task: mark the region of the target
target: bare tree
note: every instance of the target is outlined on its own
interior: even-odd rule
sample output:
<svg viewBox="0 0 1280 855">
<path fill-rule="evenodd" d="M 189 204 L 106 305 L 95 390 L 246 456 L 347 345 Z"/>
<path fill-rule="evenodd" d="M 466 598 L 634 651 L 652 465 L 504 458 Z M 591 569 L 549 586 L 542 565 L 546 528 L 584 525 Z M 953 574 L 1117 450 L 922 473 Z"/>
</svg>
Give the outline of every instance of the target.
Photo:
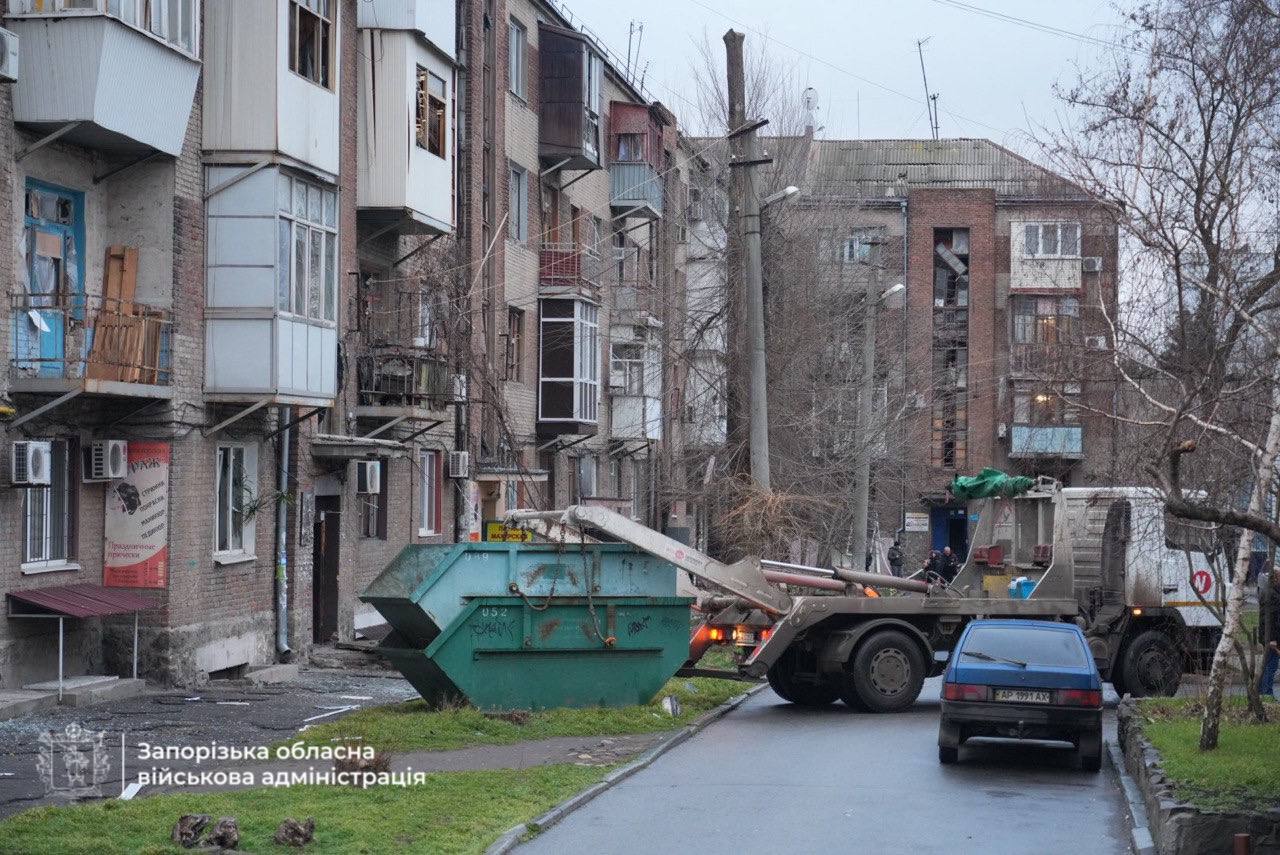
<svg viewBox="0 0 1280 855">
<path fill-rule="evenodd" d="M 1204 751 L 1216 748 L 1229 656 L 1245 648 L 1241 625 L 1253 532 L 1280 543 L 1280 527 L 1275 520 L 1275 463 L 1280 444 L 1280 238 L 1274 189 L 1278 177 L 1275 129 L 1280 113 L 1280 9 L 1272 0 L 1177 0 L 1143 4 L 1131 15 L 1132 30 L 1105 67 L 1058 93 L 1070 111 L 1070 124 L 1049 135 L 1045 150 L 1062 171 L 1117 209 L 1125 242 L 1127 277 L 1118 311 L 1110 317 L 1116 337 L 1116 367 L 1128 388 L 1129 407 L 1119 417 L 1145 435 L 1142 466 L 1163 494 L 1166 507 L 1176 517 L 1240 529 L 1223 610 L 1223 631 L 1213 657 L 1199 745 Z M 1266 715 L 1252 684 L 1249 704 L 1259 718 Z"/>
</svg>

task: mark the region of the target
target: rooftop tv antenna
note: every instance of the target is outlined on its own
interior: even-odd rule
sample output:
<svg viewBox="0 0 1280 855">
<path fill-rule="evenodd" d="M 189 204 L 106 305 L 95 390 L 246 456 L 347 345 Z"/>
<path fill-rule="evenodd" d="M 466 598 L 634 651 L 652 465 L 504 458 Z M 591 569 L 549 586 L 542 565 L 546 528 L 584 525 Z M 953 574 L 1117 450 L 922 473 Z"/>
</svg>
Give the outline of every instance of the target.
<svg viewBox="0 0 1280 855">
<path fill-rule="evenodd" d="M 932 139 L 939 140 L 939 127 L 937 107 L 938 95 L 930 92 L 923 56 L 923 46 L 930 41 L 931 36 L 921 40 L 917 40 L 917 46 L 926 100 L 926 109 L 929 116 Z"/>
</svg>

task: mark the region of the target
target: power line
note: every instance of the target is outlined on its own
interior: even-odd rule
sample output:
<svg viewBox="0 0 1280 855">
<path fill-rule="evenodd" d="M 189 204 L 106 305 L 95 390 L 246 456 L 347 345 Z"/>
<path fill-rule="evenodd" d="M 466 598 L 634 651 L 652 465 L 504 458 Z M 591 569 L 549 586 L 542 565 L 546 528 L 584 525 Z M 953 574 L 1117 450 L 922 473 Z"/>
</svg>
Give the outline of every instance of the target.
<svg viewBox="0 0 1280 855">
<path fill-rule="evenodd" d="M 833 70 L 881 90 L 920 105 L 927 106 L 929 102 L 852 71 L 820 56 L 815 55 L 772 36 L 698 0 L 689 0 L 694 4 L 722 18 L 755 34 L 759 37 Z M 971 124 L 999 134 L 1005 134 L 1006 130 L 955 112 L 947 109 L 948 114 Z"/>
<path fill-rule="evenodd" d="M 958 0 L 932 0 L 932 2 L 1018 26 L 1096 46 L 1127 49 L 1125 45 L 1112 41 L 1065 29 L 1002 12 L 981 7 Z"/>
</svg>

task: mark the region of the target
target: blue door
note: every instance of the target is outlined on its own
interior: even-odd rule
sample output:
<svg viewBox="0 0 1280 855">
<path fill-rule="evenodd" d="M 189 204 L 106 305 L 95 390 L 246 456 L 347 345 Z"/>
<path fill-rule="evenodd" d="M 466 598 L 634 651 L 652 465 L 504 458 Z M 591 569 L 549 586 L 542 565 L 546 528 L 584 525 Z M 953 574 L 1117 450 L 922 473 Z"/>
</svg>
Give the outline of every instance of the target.
<svg viewBox="0 0 1280 855">
<path fill-rule="evenodd" d="M 962 562 L 967 557 L 968 545 L 968 515 L 966 506 L 947 506 L 930 508 L 931 550 L 941 551 L 945 547 L 950 546 L 954 555 Z"/>
<path fill-rule="evenodd" d="M 44 377 L 68 376 L 67 316 L 82 317 L 84 309 L 83 267 L 80 249 L 83 245 L 83 194 L 29 180 L 26 186 L 24 232 L 26 295 L 14 318 L 14 354 L 17 367 Z"/>
</svg>

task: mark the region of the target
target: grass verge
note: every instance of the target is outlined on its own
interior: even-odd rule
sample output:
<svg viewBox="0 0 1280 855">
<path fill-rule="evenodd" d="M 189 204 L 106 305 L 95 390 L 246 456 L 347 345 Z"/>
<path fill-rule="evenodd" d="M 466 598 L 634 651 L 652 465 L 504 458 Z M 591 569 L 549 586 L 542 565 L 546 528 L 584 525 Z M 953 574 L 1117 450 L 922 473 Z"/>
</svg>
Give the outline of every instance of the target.
<svg viewBox="0 0 1280 855">
<path fill-rule="evenodd" d="M 124 802 L 112 801 L 77 806 L 35 808 L 0 822 L 3 851 L 17 855 L 59 855 L 81 853 L 186 853 L 168 840 L 173 825 L 182 814 L 197 813 L 237 817 L 241 834 L 240 848 L 249 852 L 299 852 L 273 843 L 273 832 L 284 817 L 316 819 L 315 841 L 303 850 L 309 853 L 385 853 L 389 852 L 478 853 L 512 826 L 536 817 L 554 805 L 603 778 L 609 769 L 553 764 L 521 770 L 450 772 L 430 775 L 425 786 L 358 789 L 339 787 L 305 787 L 249 790 L 229 793 L 164 795 Z"/>
<path fill-rule="evenodd" d="M 1146 719 L 1143 729 L 1160 754 L 1165 773 L 1181 798 L 1205 810 L 1246 810 L 1280 803 L 1280 704 L 1268 703 L 1268 724 L 1252 723 L 1242 698 L 1227 699 L 1222 720 L 1218 749 L 1202 753 L 1198 747 L 1202 705 L 1197 698 L 1169 699 L 1147 699 L 1139 703 L 1139 709 Z"/>
<path fill-rule="evenodd" d="M 683 726 L 705 712 L 748 689 L 750 685 L 735 681 L 703 678 L 674 678 L 668 682 L 653 703 L 621 708 L 558 709 L 529 713 L 488 715 L 472 707 L 432 710 L 421 700 L 360 710 L 337 721 L 310 728 L 295 738 L 316 745 L 359 740 L 387 751 L 456 749 L 474 745 L 508 744 L 554 737 L 578 737 L 659 732 Z M 660 698 L 673 694 L 680 702 L 682 713 L 674 718 L 661 709 Z"/>
</svg>

